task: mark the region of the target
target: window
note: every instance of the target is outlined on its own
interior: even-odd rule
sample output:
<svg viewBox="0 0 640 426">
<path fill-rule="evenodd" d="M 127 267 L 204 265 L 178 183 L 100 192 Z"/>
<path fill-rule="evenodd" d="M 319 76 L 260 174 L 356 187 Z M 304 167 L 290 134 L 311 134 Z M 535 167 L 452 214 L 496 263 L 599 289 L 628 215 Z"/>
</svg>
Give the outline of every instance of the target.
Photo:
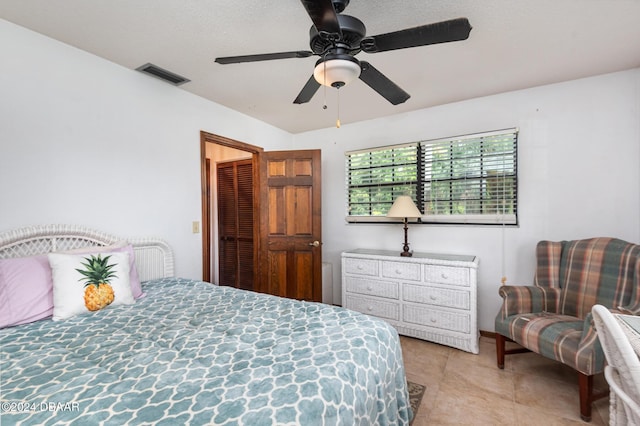
<svg viewBox="0 0 640 426">
<path fill-rule="evenodd" d="M 422 213 L 422 223 L 432 223 L 517 224 L 517 129 L 509 129 L 492 132 L 356 151 L 346 153 L 347 204 L 347 220 L 351 222 L 370 222 L 387 220 L 385 216 L 397 196 L 407 194 L 411 196 Z"/>
</svg>

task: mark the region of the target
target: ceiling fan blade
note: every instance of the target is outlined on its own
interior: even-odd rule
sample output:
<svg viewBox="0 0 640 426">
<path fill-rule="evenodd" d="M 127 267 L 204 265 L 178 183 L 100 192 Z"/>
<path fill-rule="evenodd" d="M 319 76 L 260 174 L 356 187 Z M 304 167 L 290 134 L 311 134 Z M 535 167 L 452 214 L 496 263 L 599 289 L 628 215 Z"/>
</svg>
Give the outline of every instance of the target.
<svg viewBox="0 0 640 426">
<path fill-rule="evenodd" d="M 300 0 L 306 10 L 318 32 L 319 33 L 336 34 L 340 35 L 342 34 L 338 20 L 337 14 L 334 8 L 332 0 Z"/>
<path fill-rule="evenodd" d="M 361 80 L 394 105 L 397 105 L 404 102 L 411 97 L 410 95 L 390 80 L 370 64 L 364 61 L 360 61 L 361 69 L 361 73 L 359 77 Z"/>
<path fill-rule="evenodd" d="M 310 101 L 317 91 L 320 85 L 316 80 L 314 76 L 312 75 L 305 85 L 296 98 L 293 103 L 298 104 L 306 103 Z"/>
<path fill-rule="evenodd" d="M 384 34 L 368 37 L 362 40 L 361 45 L 362 50 L 368 53 L 373 53 L 421 46 L 463 40 L 467 39 L 472 28 L 467 18 L 459 18 L 421 26 Z"/>
<path fill-rule="evenodd" d="M 315 55 L 310 51 L 293 51 L 291 52 L 286 52 L 263 54 L 250 55 L 226 57 L 220 57 L 215 59 L 215 62 L 221 64 L 230 64 L 248 62 L 253 62 L 270 60 L 294 58 L 304 58 Z"/>
</svg>

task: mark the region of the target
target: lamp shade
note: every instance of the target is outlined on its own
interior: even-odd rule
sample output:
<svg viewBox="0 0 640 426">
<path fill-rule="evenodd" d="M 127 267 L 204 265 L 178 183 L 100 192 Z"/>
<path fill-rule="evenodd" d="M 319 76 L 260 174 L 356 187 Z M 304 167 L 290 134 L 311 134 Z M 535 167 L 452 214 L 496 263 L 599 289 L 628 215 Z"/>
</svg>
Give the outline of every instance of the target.
<svg viewBox="0 0 640 426">
<path fill-rule="evenodd" d="M 422 215 L 409 195 L 400 195 L 395 201 L 392 206 L 387 213 L 387 217 L 396 218 L 420 218 Z"/>
<path fill-rule="evenodd" d="M 328 59 L 324 61 L 319 61 L 316 66 L 313 74 L 316 80 L 319 84 L 332 87 L 345 85 L 358 78 L 361 71 L 360 65 L 355 61 L 349 57 L 349 59 Z"/>
</svg>

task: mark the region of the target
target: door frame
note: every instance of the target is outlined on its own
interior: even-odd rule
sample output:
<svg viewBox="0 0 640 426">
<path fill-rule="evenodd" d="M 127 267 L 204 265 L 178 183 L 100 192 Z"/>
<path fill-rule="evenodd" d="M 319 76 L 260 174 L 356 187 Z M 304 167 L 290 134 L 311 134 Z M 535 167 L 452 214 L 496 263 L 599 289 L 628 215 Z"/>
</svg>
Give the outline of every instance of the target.
<svg viewBox="0 0 640 426">
<path fill-rule="evenodd" d="M 253 186 L 254 196 L 254 272 L 255 276 L 259 276 L 260 270 L 259 260 L 260 248 L 260 210 L 259 206 L 260 200 L 260 163 L 264 150 L 263 148 L 200 130 L 201 184 L 202 224 L 202 279 L 207 282 L 211 282 L 211 219 L 209 214 L 210 208 L 210 197 L 207 190 L 210 178 L 207 174 L 206 159 L 206 149 L 207 143 L 215 144 L 233 148 L 252 153 L 253 176 L 254 180 Z"/>
</svg>

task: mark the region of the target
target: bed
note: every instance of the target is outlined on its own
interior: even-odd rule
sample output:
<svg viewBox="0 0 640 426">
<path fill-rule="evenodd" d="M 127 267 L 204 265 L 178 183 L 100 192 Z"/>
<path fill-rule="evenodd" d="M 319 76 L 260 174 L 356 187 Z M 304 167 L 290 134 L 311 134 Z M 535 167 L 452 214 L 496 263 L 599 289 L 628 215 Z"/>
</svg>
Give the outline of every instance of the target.
<svg viewBox="0 0 640 426">
<path fill-rule="evenodd" d="M 129 239 L 123 245 L 118 237 L 80 227 L 59 225 L 24 228 L 0 235 L 0 305 L 25 317 L 0 329 L 1 424 L 118 424 L 339 425 L 406 425 L 412 418 L 398 334 L 387 322 L 339 307 L 280 298 L 173 276 L 173 258 L 170 246 L 158 239 Z M 59 318 L 58 302 L 52 318 L 48 311 L 39 312 L 40 319 L 8 305 L 17 282 L 24 282 L 35 299 L 42 288 L 30 287 L 36 279 L 25 279 L 16 263 L 48 258 L 59 302 L 61 280 L 59 259 L 70 260 L 82 256 L 84 266 L 97 258 L 123 259 L 120 276 L 130 276 L 132 289 L 135 273 L 141 285 L 132 302 L 113 303 L 105 308 Z M 115 301 L 122 294 L 118 286 Z"/>
</svg>

